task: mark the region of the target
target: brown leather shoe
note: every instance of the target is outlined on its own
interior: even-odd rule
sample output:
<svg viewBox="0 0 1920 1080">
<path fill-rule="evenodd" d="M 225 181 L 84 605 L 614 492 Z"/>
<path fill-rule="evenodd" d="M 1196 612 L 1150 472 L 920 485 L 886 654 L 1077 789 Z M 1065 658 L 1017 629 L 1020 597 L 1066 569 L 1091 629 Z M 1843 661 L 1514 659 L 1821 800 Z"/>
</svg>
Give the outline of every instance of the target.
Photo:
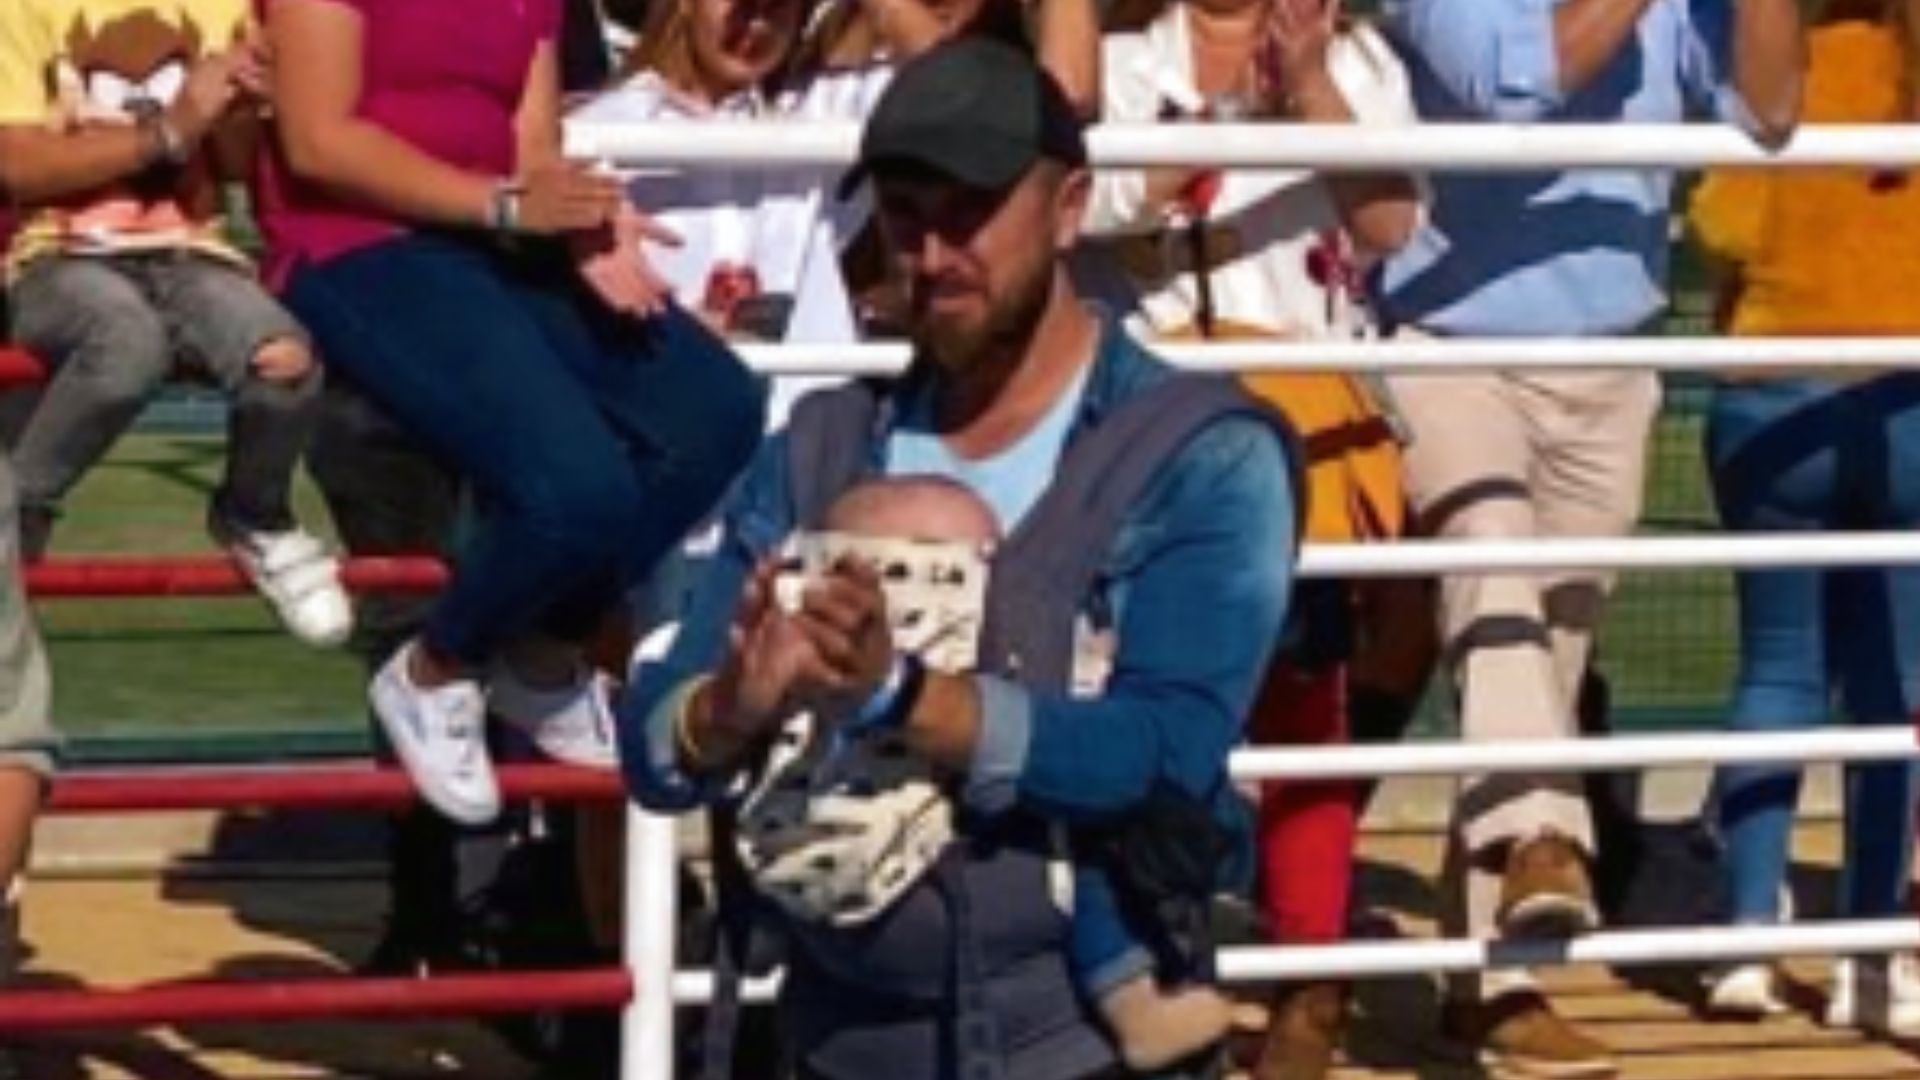
<svg viewBox="0 0 1920 1080">
<path fill-rule="evenodd" d="M 1347 989 L 1344 984 L 1325 982 L 1301 984 L 1284 989 L 1276 997 L 1262 1050 L 1252 1073 L 1253 1080 L 1324 1080 L 1332 1068 L 1334 1057 L 1343 1037 L 1347 1014 Z"/>
<path fill-rule="evenodd" d="M 1562 938 L 1593 931 L 1599 925 L 1585 853 L 1571 841 L 1558 834 L 1549 832 L 1515 845 L 1508 858 L 1496 918 L 1504 937 L 1527 939 Z"/>
<path fill-rule="evenodd" d="M 1535 992 L 1507 994 L 1486 1003 L 1448 1003 L 1444 1024 L 1449 1035 L 1476 1048 L 1482 1064 L 1499 1080 L 1605 1080 L 1619 1074 L 1608 1047 L 1587 1035 L 1555 1013 L 1545 998 Z"/>
</svg>

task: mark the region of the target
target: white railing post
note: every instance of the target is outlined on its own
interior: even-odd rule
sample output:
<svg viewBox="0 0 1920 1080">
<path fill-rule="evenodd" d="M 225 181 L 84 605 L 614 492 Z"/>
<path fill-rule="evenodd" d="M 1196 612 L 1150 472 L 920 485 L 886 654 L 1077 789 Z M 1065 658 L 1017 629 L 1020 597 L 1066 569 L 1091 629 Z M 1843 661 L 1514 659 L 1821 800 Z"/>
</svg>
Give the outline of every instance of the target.
<svg viewBox="0 0 1920 1080">
<path fill-rule="evenodd" d="M 673 818 L 650 813 L 628 804 L 625 849 L 624 931 L 625 963 L 633 984 L 632 998 L 624 1011 L 622 1029 L 622 1080 L 672 1080 L 674 1075 L 676 1010 L 673 989 L 677 961 L 678 879 L 677 827 Z"/>
</svg>

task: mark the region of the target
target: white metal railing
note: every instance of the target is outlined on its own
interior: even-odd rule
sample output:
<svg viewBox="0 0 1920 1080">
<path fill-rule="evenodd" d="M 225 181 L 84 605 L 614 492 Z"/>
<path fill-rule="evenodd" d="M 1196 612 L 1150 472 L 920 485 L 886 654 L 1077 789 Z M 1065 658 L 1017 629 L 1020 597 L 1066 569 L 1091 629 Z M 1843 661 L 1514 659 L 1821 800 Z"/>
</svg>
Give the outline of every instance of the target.
<svg viewBox="0 0 1920 1080">
<path fill-rule="evenodd" d="M 1629 369 L 1682 372 L 1834 370 L 1866 373 L 1883 369 L 1920 366 L 1920 338 L 1805 338 L 1781 339 L 1680 337 L 1644 338 L 1549 338 L 1352 341 L 1245 341 L 1206 343 L 1154 343 L 1153 350 L 1176 365 L 1193 370 L 1232 373 L 1320 371 L 1371 373 L 1439 373 L 1499 370 L 1579 371 Z M 910 356 L 906 343 L 879 343 L 747 345 L 738 350 L 751 367 L 773 376 L 855 377 L 900 372 Z"/>
<path fill-rule="evenodd" d="M 1327 171 L 1538 171 L 1573 168 L 1688 169 L 1735 165 L 1767 167 L 1860 166 L 1885 167 L 1920 164 L 1920 125 L 1824 125 L 1802 128 L 1786 148 L 1768 152 L 1731 127 L 1717 124 L 1547 124 L 1441 123 L 1408 126 L 1245 124 L 1114 124 L 1099 125 L 1089 132 L 1089 152 L 1097 165 L 1110 167 L 1199 166 L 1254 168 L 1308 168 Z M 647 167 L 725 165 L 738 168 L 840 167 L 854 160 L 860 126 L 846 122 L 704 122 L 698 127 L 572 121 L 567 125 L 566 146 L 569 156 Z"/>
<path fill-rule="evenodd" d="M 1565 941 L 1404 940 L 1305 946 L 1227 948 L 1219 955 L 1222 978 L 1231 983 L 1309 978 L 1373 978 L 1578 963 L 1653 964 L 1725 962 L 1785 955 L 1848 955 L 1920 949 L 1920 920 L 1884 919 L 1763 927 L 1701 927 L 1603 932 Z M 1912 727 L 1893 727 L 1757 733 L 1688 734 L 1477 743 L 1243 749 L 1232 755 L 1231 768 L 1236 779 L 1326 780 L 1339 778 L 1524 772 L 1557 773 L 1668 766 L 1888 761 L 1920 757 L 1920 744 Z M 629 828 L 628 955 L 636 986 L 636 1007 L 628 1012 L 627 1080 L 667 1080 L 671 1071 L 657 1071 L 672 1055 L 637 1052 L 671 1040 L 673 1006 L 711 1001 L 714 983 L 710 971 L 678 971 L 673 954 L 677 839 L 673 820 L 632 810 Z M 770 1002 L 778 986 L 778 976 L 749 980 L 741 990 L 746 1003 Z"/>
<path fill-rule="evenodd" d="M 1393 128 L 1254 125 L 1106 125 L 1090 132 L 1091 153 L 1102 166 L 1201 165 L 1329 170 L 1528 171 L 1574 168 L 1883 167 L 1920 165 L 1920 125 L 1826 126 L 1803 129 L 1786 149 L 1768 152 L 1728 127 L 1712 125 L 1472 125 Z M 1693 370 L 1912 367 L 1920 360 L 1920 339 L 1701 340 L 1650 339 L 1343 342 L 1242 342 L 1165 348 L 1176 363 L 1207 370 L 1455 371 L 1492 368 Z M 1899 919 L 1788 926 L 1606 932 L 1563 943 L 1404 941 L 1222 951 L 1222 973 L 1231 980 L 1408 974 L 1573 962 L 1644 963 L 1729 960 L 1795 954 L 1848 954 L 1920 948 L 1920 921 Z M 1916 736 L 1904 727 L 1734 735 L 1682 735 L 1540 742 L 1246 750 L 1233 756 L 1234 773 L 1244 778 L 1321 778 L 1479 772 L 1559 772 L 1688 764 L 1886 760 L 1916 757 Z M 1920 539 L 1894 533 L 1819 536 L 1668 537 L 1625 540 L 1491 541 L 1307 548 L 1302 574 L 1350 576 L 1657 568 L 1920 564 Z M 710 973 L 675 970 L 677 834 L 672 822 L 634 809 L 629 816 L 625 949 L 637 992 L 625 1018 L 625 1080 L 668 1080 L 673 1074 L 674 1003 L 704 1001 L 711 993 Z M 852 160 L 859 130 L 852 124 L 703 124 L 693 139 L 685 127 L 572 124 L 568 128 L 569 153 L 629 166 L 833 167 Z M 894 371 L 906 360 L 901 345 L 749 347 L 749 362 L 776 375 L 846 376 Z M 747 986 L 748 1000 L 765 1000 L 775 983 L 762 979 Z"/>
<path fill-rule="evenodd" d="M 1302 946 L 1224 948 L 1219 957 L 1221 978 L 1230 984 L 1308 979 L 1360 979 L 1577 964 L 1661 965 L 1732 962 L 1781 956 L 1852 955 L 1920 949 L 1920 920 L 1902 919 L 1840 920 L 1794 925 L 1665 928 L 1603 932 L 1563 941 L 1494 941 L 1471 939 L 1405 939 Z M 680 972 L 672 982 L 674 1000 L 683 1006 L 712 1001 L 713 979 L 710 972 Z M 778 975 L 745 981 L 741 995 L 744 1002 L 762 1004 L 773 1001 L 780 982 Z"/>
<path fill-rule="evenodd" d="M 1660 965 L 1722 963 L 1782 956 L 1853 955 L 1920 949 L 1920 919 L 1837 920 L 1793 925 L 1664 928 L 1600 932 L 1564 941 L 1507 941 L 1468 939 L 1404 939 L 1297 946 L 1223 948 L 1219 957 L 1221 979 L 1232 984 L 1310 979 L 1363 979 L 1576 964 Z M 712 1001 L 713 977 L 704 972 L 681 972 L 672 982 L 674 1000 L 684 1006 Z M 772 1002 L 780 982 L 778 975 L 745 981 L 741 997 L 747 1003 Z"/>
<path fill-rule="evenodd" d="M 1404 940 L 1311 946 L 1228 948 L 1220 951 L 1221 975 L 1229 983 L 1309 978 L 1367 978 L 1573 964 L 1665 965 L 1737 961 L 1776 956 L 1867 954 L 1920 948 L 1920 920 L 1908 918 L 1762 926 L 1691 927 L 1602 932 L 1562 941 Z"/>
<path fill-rule="evenodd" d="M 1726 732 L 1475 743 L 1416 743 L 1315 747 L 1253 747 L 1235 752 L 1229 765 L 1236 779 L 1284 779 L 1293 780 L 1430 775 L 1517 773 L 1566 773 L 1681 766 L 1780 764 L 1813 760 L 1852 763 L 1920 757 L 1920 739 L 1910 725 L 1893 727 L 1815 729 L 1800 731 L 1734 733 Z"/>
<path fill-rule="evenodd" d="M 1308 544 L 1303 551 L 1298 570 L 1302 577 L 1369 578 L 1465 574 L 1698 569 L 1752 569 L 1825 566 L 1907 566 L 1920 564 L 1920 533 L 1854 532 L 1815 534 L 1711 534 L 1617 538 L 1520 538 L 1465 541 L 1408 540 L 1387 544 Z"/>
</svg>

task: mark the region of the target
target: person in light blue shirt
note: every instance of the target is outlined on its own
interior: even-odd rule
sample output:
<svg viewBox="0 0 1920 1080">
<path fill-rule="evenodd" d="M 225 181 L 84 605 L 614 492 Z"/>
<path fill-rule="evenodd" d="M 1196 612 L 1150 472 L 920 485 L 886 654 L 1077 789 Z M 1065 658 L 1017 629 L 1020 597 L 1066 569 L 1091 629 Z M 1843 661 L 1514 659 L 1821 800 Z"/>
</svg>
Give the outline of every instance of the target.
<svg viewBox="0 0 1920 1080">
<path fill-rule="evenodd" d="M 1805 54 L 1797 0 L 1389 0 L 1386 29 L 1408 65 L 1421 118 L 1433 122 L 1676 123 L 1702 117 L 1735 124 L 1764 145 L 1784 143 L 1797 123 Z M 1379 269 L 1374 284 L 1382 317 L 1404 337 L 1562 337 L 1634 334 L 1649 326 L 1665 305 L 1672 171 L 1659 169 L 1592 169 L 1436 177 L 1429 216 L 1413 240 Z M 1647 439 L 1660 396 L 1651 372 L 1598 371 L 1550 373 L 1486 372 L 1392 377 L 1387 385 L 1409 436 L 1406 482 L 1423 527 L 1448 539 L 1626 535 L 1639 517 Z M 1556 578 L 1483 575 L 1446 581 L 1441 616 L 1467 740 L 1566 738 L 1579 731 L 1574 706 L 1609 580 L 1599 574 L 1571 574 Z M 1593 828 L 1575 776 L 1518 775 L 1467 780 L 1458 805 L 1445 887 L 1453 931 L 1479 936 L 1561 935 L 1590 929 L 1597 920 L 1588 873 Z M 1449 1025 L 1506 1074 L 1563 1078 L 1614 1075 L 1607 1049 L 1558 1017 L 1522 970 L 1456 980 Z"/>
<path fill-rule="evenodd" d="M 1406 54 L 1421 117 L 1429 122 L 1508 121 L 1675 123 L 1707 115 L 1735 124 L 1768 146 L 1785 141 L 1797 116 L 1802 66 L 1796 5 L 1789 0 L 1619 0 L 1554 3 L 1549 0 L 1402 0 L 1390 8 L 1389 31 Z M 1382 269 L 1380 304 L 1389 320 L 1448 336 L 1602 335 L 1634 332 L 1659 314 L 1664 306 L 1673 172 L 1666 170 L 1571 170 L 1434 177 L 1432 208 L 1425 228 Z"/>
</svg>

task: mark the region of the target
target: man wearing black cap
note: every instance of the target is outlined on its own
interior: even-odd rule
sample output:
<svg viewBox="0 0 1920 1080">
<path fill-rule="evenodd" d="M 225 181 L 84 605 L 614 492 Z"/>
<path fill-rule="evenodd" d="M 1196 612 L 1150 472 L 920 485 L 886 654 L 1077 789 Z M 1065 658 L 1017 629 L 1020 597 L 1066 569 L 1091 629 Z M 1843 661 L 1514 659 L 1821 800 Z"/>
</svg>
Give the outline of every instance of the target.
<svg viewBox="0 0 1920 1080">
<path fill-rule="evenodd" d="M 727 508 L 725 537 L 667 660 L 639 670 L 621 716 L 622 761 L 637 799 L 654 810 L 680 812 L 735 793 L 802 710 L 839 729 L 830 746 L 873 739 L 900 746 L 949 792 L 955 838 L 890 908 L 859 925 L 780 914 L 789 948 L 782 1014 L 801 1076 L 840 1080 L 1081 1080 L 1129 1075 L 1075 983 L 1059 860 L 1069 835 L 1074 862 L 1098 861 L 1127 898 L 1166 914 L 1245 869 L 1251 846 L 1224 766 L 1284 617 L 1296 544 L 1292 456 L 1283 426 L 1226 379 L 1176 375 L 1081 302 L 1062 262 L 1075 243 L 1089 184 L 1080 126 L 1057 85 L 1017 48 L 963 37 L 904 65 L 872 116 L 846 190 L 872 183 L 881 227 L 903 286 L 916 358 L 903 379 L 822 392 L 802 402 L 788 431 L 767 444 Z M 966 484 L 997 513 L 1006 540 L 993 555 L 974 672 L 939 674 L 894 649 L 876 571 L 847 559 L 809 581 L 797 604 L 775 600 L 780 546 L 793 529 L 818 529 L 833 498 L 872 474 L 943 476 Z M 1163 981 L 1206 974 L 1189 938 L 1154 950 L 1148 966 Z M 836 789 L 831 830 L 866 828 L 856 792 Z"/>
</svg>

